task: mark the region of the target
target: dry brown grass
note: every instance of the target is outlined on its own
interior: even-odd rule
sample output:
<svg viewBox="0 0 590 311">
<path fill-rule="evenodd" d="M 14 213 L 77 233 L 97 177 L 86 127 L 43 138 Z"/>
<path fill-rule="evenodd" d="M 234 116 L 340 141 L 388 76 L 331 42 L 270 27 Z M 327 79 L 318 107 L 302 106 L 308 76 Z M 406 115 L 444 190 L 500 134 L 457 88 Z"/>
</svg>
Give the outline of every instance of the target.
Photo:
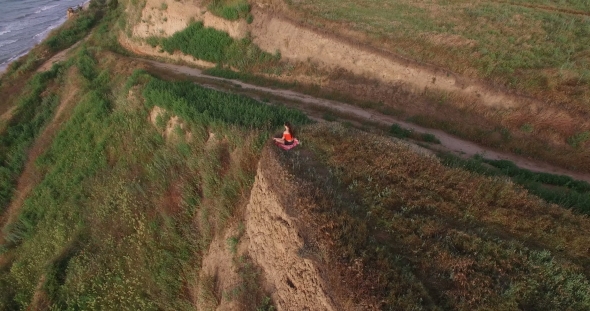
<svg viewBox="0 0 590 311">
<path fill-rule="evenodd" d="M 401 144 L 387 139 L 342 128 L 323 125 L 302 129 L 300 136 L 304 142 L 304 148 L 281 156 L 287 167 L 293 167 L 304 185 L 297 195 L 315 202 L 296 211 L 309 223 L 310 233 L 320 245 L 325 262 L 337 266 L 336 270 L 359 295 L 357 299 L 374 296 L 386 307 L 409 309 L 414 307 L 468 310 L 476 308 L 512 309 L 517 306 L 544 309 L 567 307 L 578 309 L 589 302 L 588 297 L 560 293 L 560 278 L 572 280 L 568 286 L 584 291 L 589 288 L 590 262 L 587 258 L 589 242 L 590 222 L 587 218 L 556 206 L 544 203 L 506 180 L 486 178 L 460 170 L 444 168 L 436 159 L 420 156 Z M 544 293 L 535 283 L 550 287 Z M 311 158 L 302 157 L 311 151 Z"/>
<path fill-rule="evenodd" d="M 436 127 L 490 147 L 522 154 L 573 169 L 590 171 L 589 139 L 583 140 L 580 145 L 571 142 L 590 130 L 588 119 L 590 98 L 586 81 L 590 74 L 587 70 L 588 59 L 585 47 L 584 25 L 583 2 L 575 2 L 541 5 L 524 1 L 495 2 L 491 1 L 479 1 L 474 3 L 446 2 L 385 1 L 379 3 L 368 1 L 325 1 L 286 1 L 289 5 L 285 10 L 287 16 L 321 32 L 336 34 L 343 40 L 364 43 L 380 51 L 407 58 L 419 64 L 429 64 L 436 68 L 445 68 L 461 75 L 466 80 L 477 80 L 488 85 L 490 89 L 520 96 L 517 108 L 499 109 L 474 105 L 474 99 L 458 97 L 454 94 L 440 94 L 441 101 L 426 94 L 399 96 L 396 85 L 380 85 L 376 82 L 349 83 L 345 80 L 324 82 L 321 86 L 354 95 L 354 98 L 381 102 L 408 117 L 417 117 L 423 125 Z M 573 42 L 571 49 L 575 50 L 570 58 L 563 58 L 569 42 Z M 543 52 L 554 49 L 552 53 Z"/>
</svg>

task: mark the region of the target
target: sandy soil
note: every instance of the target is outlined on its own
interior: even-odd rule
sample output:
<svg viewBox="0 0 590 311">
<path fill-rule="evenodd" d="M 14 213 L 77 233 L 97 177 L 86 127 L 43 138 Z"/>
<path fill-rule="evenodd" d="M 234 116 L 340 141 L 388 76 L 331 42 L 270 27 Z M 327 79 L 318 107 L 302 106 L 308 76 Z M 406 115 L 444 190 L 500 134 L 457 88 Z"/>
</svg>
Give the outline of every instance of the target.
<svg viewBox="0 0 590 311">
<path fill-rule="evenodd" d="M 141 13 L 141 21 L 136 25 L 134 25 L 132 32 L 134 37 L 144 38 L 152 36 L 170 36 L 176 32 L 185 29 L 192 19 L 199 20 L 203 10 L 200 6 L 200 1 L 151 0 L 147 0 L 145 5 Z"/>
<path fill-rule="evenodd" d="M 146 4 L 141 13 L 141 21 L 133 27 L 133 37 L 142 38 L 146 38 L 151 36 L 164 37 L 170 36 L 176 32 L 183 30 L 193 20 L 203 22 L 204 26 L 218 29 L 228 33 L 232 38 L 242 38 L 246 36 L 248 31 L 248 24 L 243 20 L 232 22 L 216 16 L 208 12 L 206 8 L 202 7 L 200 1 L 153 0 L 147 0 Z"/>
<path fill-rule="evenodd" d="M 259 165 L 255 182 L 252 188 L 250 202 L 247 207 L 246 218 L 246 230 L 250 243 L 248 248 L 253 260 L 262 267 L 264 277 L 266 281 L 265 287 L 270 290 L 272 298 L 278 310 L 337 310 L 334 303 L 329 295 L 319 270 L 312 260 L 304 258 L 298 255 L 299 250 L 305 245 L 295 219 L 290 216 L 280 202 L 278 194 L 270 188 L 270 183 Z"/>
<path fill-rule="evenodd" d="M 186 125 L 181 120 L 178 116 L 173 115 L 168 117 L 165 121 L 166 125 L 164 129 L 161 134 L 163 138 L 164 138 L 168 141 L 170 140 L 175 141 L 182 138 L 189 142 L 192 140 L 192 133 L 186 130 Z M 149 120 L 154 126 L 158 127 L 158 117 L 163 117 L 161 118 L 167 117 L 167 111 L 161 107 L 155 106 L 150 113 Z M 179 137 L 178 129 L 181 131 L 180 135 Z"/>
<path fill-rule="evenodd" d="M 223 293 L 227 293 L 240 284 L 241 279 L 232 260 L 234 256 L 228 248 L 227 240 L 232 237 L 235 230 L 229 230 L 224 234 L 219 234 L 215 236 L 203 258 L 202 263 L 202 267 L 200 271 L 200 279 L 202 280 L 208 277 L 213 277 L 216 282 L 214 289 L 218 298 L 217 305 L 215 311 L 223 311 L 240 310 L 239 306 L 237 302 L 223 298 Z M 204 293 L 200 292 L 197 295 L 197 309 L 205 310 L 213 307 L 209 301 L 203 301 Z M 198 290 L 203 292 L 204 288 L 201 286 Z"/>
<path fill-rule="evenodd" d="M 513 162 L 520 167 L 534 171 L 547 173 L 567 175 L 573 178 L 590 182 L 590 175 L 567 170 L 548 164 L 507 153 L 500 152 L 489 149 L 468 141 L 463 140 L 439 130 L 426 128 L 394 118 L 395 117 L 343 103 L 314 97 L 300 93 L 288 90 L 273 89 L 249 84 L 240 81 L 208 76 L 203 74 L 201 70 L 184 66 L 180 66 L 152 61 L 145 61 L 154 67 L 176 73 L 184 74 L 189 76 L 208 79 L 212 81 L 221 81 L 231 84 L 239 85 L 241 90 L 250 90 L 261 93 L 265 93 L 292 101 L 298 102 L 335 111 L 340 113 L 352 115 L 358 118 L 376 122 L 387 126 L 396 123 L 405 128 L 420 132 L 434 134 L 441 142 L 441 149 L 466 156 L 472 156 L 478 154 L 488 159 L 497 160 L 508 160 Z M 436 148 L 440 147 L 432 146 Z"/>
</svg>

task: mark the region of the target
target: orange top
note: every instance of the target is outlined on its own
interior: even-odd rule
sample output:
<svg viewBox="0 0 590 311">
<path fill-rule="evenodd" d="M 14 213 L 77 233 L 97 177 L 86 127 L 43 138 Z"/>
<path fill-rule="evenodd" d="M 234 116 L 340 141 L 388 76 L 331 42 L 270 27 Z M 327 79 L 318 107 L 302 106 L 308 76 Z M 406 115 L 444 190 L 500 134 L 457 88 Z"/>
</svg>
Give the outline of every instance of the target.
<svg viewBox="0 0 590 311">
<path fill-rule="evenodd" d="M 291 134 L 287 132 L 284 132 L 283 135 L 283 139 L 286 141 L 293 141 L 293 138 Z"/>
</svg>

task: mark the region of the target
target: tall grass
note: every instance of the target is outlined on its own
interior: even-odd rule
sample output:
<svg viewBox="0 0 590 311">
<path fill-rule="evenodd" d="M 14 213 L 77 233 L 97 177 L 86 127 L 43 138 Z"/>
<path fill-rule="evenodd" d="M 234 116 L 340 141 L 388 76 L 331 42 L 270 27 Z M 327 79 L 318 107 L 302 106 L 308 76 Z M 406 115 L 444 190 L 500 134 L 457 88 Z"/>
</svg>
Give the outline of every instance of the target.
<svg viewBox="0 0 590 311">
<path fill-rule="evenodd" d="M 270 130 L 282 125 L 286 120 L 296 124 L 304 124 L 309 122 L 306 116 L 299 111 L 280 106 L 270 106 L 244 96 L 226 93 L 205 88 L 190 82 L 171 82 L 160 80 L 156 78 L 151 78 L 144 91 L 147 107 L 159 106 L 173 111 L 185 119 L 192 120 L 202 120 L 206 122 L 219 121 L 246 127 Z"/>
<path fill-rule="evenodd" d="M 467 5 L 450 1 L 438 2 L 426 8 L 412 1 L 345 1 L 329 0 L 313 1 L 305 0 L 290 3 L 304 12 L 308 22 L 319 19 L 338 22 L 342 26 L 362 31 L 375 38 L 374 43 L 395 42 L 395 52 L 419 61 L 449 68 L 455 72 L 468 73 L 475 69 L 479 76 L 510 87 L 539 93 L 548 89 L 565 94 L 559 86 L 573 87 L 581 92 L 575 95 L 576 99 L 587 103 L 587 77 L 585 73 L 589 60 L 585 52 L 590 40 L 587 16 L 563 13 L 559 9 L 588 11 L 588 4 L 583 1 L 542 2 L 525 0 L 504 2 L 484 1 Z"/>
<path fill-rule="evenodd" d="M 250 38 L 236 39 L 231 38 L 227 33 L 212 28 L 204 27 L 202 22 L 197 22 L 190 25 L 185 29 L 174 34 L 168 38 L 159 38 L 153 37 L 146 39 L 151 46 L 161 45 L 162 49 L 170 53 L 178 50 L 186 54 L 194 56 L 196 58 L 216 63 L 225 64 L 240 70 L 252 69 L 256 65 L 272 66 L 277 65 L 280 58 L 279 54 L 274 55 L 264 52 L 253 43 Z"/>
<path fill-rule="evenodd" d="M 568 176 L 535 172 L 517 167 L 514 163 L 504 160 L 490 160 L 477 156 L 470 159 L 462 159 L 454 155 L 440 153 L 439 156 L 445 166 L 460 168 L 488 176 L 508 176 L 516 183 L 523 186 L 531 193 L 538 196 L 548 202 L 558 204 L 564 207 L 573 209 L 584 214 L 590 214 L 590 184 L 584 181 L 575 180 Z"/>
<path fill-rule="evenodd" d="M 67 24 L 56 33 L 51 36 L 43 43 L 48 46 L 52 52 L 57 52 L 69 47 L 86 36 L 93 27 L 100 19 L 101 13 L 94 11 L 81 11 L 80 16 L 76 16 L 72 22 Z"/>
<path fill-rule="evenodd" d="M 444 168 L 436 159 L 420 156 L 402 145 L 383 138 L 332 125 L 317 125 L 302 131 L 307 143 L 295 152 L 277 154 L 286 168 L 298 177 L 292 181 L 299 185 L 296 195 L 301 201 L 313 203 L 294 206 L 298 215 L 306 225 L 306 236 L 313 238 L 306 244 L 316 245 L 315 252 L 329 275 L 342 277 L 337 281 L 351 289 L 351 300 L 359 302 L 368 297 L 375 297 L 378 308 L 407 310 L 418 309 L 453 310 L 491 309 L 502 310 L 523 308 L 539 310 L 571 309 L 582 310 L 590 307 L 590 284 L 587 273 L 590 262 L 585 259 L 587 232 L 590 228 L 587 218 L 545 203 L 501 179 L 484 178 L 461 170 Z"/>
<path fill-rule="evenodd" d="M 302 114 L 282 107 L 270 107 L 246 98 L 201 88 L 189 83 L 162 81 L 138 71 L 125 81 L 126 74 L 114 75 L 120 64 L 102 56 L 97 49 L 87 47 L 81 49 L 73 62 L 84 80 L 82 96 L 71 117 L 63 126 L 47 152 L 38 158 L 37 165 L 43 180 L 31 191 L 16 222 L 5 229 L 6 243 L 1 251 L 10 258 L 10 263 L 0 269 L 0 309 L 33 309 L 42 306 L 60 310 L 71 309 L 194 310 L 188 291 L 196 287 L 202 255 L 215 235 L 224 229 L 226 222 L 246 203 L 248 191 L 252 184 L 260 151 L 269 134 L 266 130 L 287 118 L 300 123 L 308 122 Z M 150 108 L 156 104 L 167 109 L 168 113 L 180 116 L 185 127 L 174 130 L 174 137 L 162 136 L 168 119 L 153 125 L 148 123 Z M 243 265 L 244 276 L 248 278 L 244 290 L 256 289 L 253 270 Z M 146 105 L 134 105 L 136 101 L 145 101 Z M 217 139 L 208 140 L 211 131 Z"/>
<path fill-rule="evenodd" d="M 11 199 L 15 188 L 17 179 L 24 167 L 28 154 L 29 148 L 53 114 L 54 109 L 58 103 L 59 99 L 55 93 L 44 94 L 48 84 L 59 76 L 62 66 L 54 66 L 50 71 L 37 74 L 31 79 L 26 87 L 27 91 L 18 99 L 17 106 L 17 111 L 8 124 L 6 129 L 0 136 L 0 213 L 7 206 Z"/>
</svg>

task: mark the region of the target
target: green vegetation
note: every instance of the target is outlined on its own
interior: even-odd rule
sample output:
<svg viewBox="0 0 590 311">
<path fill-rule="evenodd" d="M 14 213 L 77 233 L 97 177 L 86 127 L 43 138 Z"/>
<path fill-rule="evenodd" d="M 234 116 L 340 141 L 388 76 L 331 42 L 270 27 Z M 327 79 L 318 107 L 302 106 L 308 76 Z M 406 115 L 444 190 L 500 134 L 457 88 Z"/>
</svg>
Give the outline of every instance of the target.
<svg viewBox="0 0 590 311">
<path fill-rule="evenodd" d="M 430 143 L 440 144 L 440 141 L 433 134 L 425 133 L 419 133 L 409 130 L 403 128 L 396 124 L 392 124 L 389 131 L 389 134 L 395 137 L 404 139 L 406 138 L 410 138 L 414 140 L 422 141 Z"/>
<path fill-rule="evenodd" d="M 584 181 L 577 181 L 568 176 L 534 172 L 517 167 L 514 163 L 504 160 L 488 160 L 478 156 L 468 159 L 464 159 L 448 154 L 439 154 L 443 164 L 450 167 L 462 168 L 469 171 L 488 176 L 505 176 L 509 177 L 516 183 L 526 188 L 529 192 L 538 196 L 548 202 L 558 204 L 564 207 L 573 209 L 584 214 L 590 214 L 590 184 Z"/>
<path fill-rule="evenodd" d="M 42 178 L 22 205 L 18 220 L 4 227 L 2 255 L 10 259 L 0 267 L 0 309 L 33 309 L 43 305 L 53 309 L 187 310 L 195 307 L 184 292 L 197 287 L 201 258 L 213 237 L 224 228 L 235 211 L 243 207 L 253 180 L 259 153 L 270 132 L 287 119 L 299 125 L 309 122 L 302 113 L 282 107 L 265 105 L 248 98 L 203 88 L 187 82 L 166 82 L 137 71 L 133 74 L 117 71 L 127 67 L 91 47 L 83 47 L 71 62 L 83 78 L 83 94 L 71 117 L 62 127 L 48 151 L 39 157 L 36 164 Z M 245 281 L 236 286 L 234 298 L 245 301 L 254 309 L 260 305 L 270 310 L 272 306 L 258 285 L 258 273 L 244 257 L 238 268 Z M 36 129 L 49 115 L 46 111 L 51 103 L 55 104 L 57 95 L 49 94 L 43 105 L 33 104 L 39 117 L 28 123 L 20 122 L 31 118 L 15 118 L 15 124 Z M 59 72 L 56 66 L 53 71 L 39 75 L 32 83 L 31 102 L 43 93 L 43 84 Z M 167 110 L 153 126 L 146 121 L 154 104 Z M 172 115 L 180 116 L 184 127 L 177 126 L 170 134 L 162 136 Z M 208 140 L 211 132 L 219 139 Z M 2 147 L 13 146 L 3 141 Z M 121 80 L 130 75 L 128 82 Z"/>
<path fill-rule="evenodd" d="M 345 284 L 353 294 L 349 299 L 357 303 L 365 297 L 373 297 L 379 309 L 420 310 L 469 310 L 480 309 L 511 310 L 516 309 L 553 310 L 563 309 L 580 310 L 590 308 L 590 283 L 587 275 L 590 264 L 586 255 L 590 223 L 586 217 L 574 214 L 560 207 L 547 204 L 499 178 L 486 178 L 457 169 L 444 168 L 435 158 L 420 156 L 400 143 L 391 142 L 385 138 L 334 125 L 319 124 L 302 128 L 299 135 L 307 137 L 305 145 L 288 153 L 274 153 L 294 176 L 292 182 L 298 185 L 294 195 L 303 202 L 312 202 L 293 206 L 301 222 L 306 224 L 307 254 L 327 270 L 326 274 L 341 276 L 333 283 Z"/>
<path fill-rule="evenodd" d="M 219 121 L 251 128 L 270 130 L 282 125 L 286 120 L 296 124 L 303 124 L 308 122 L 307 117 L 299 111 L 280 106 L 269 106 L 265 104 L 243 96 L 225 93 L 205 88 L 190 82 L 172 82 L 151 78 L 145 87 L 144 94 L 147 107 L 159 106 L 173 111 L 183 118 L 189 120 L 202 120 L 206 122 Z M 220 106 L 220 102 L 225 103 Z"/>
<path fill-rule="evenodd" d="M 58 97 L 54 92 L 45 93 L 48 84 L 58 76 L 62 68 L 59 66 L 54 66 L 50 71 L 36 74 L 29 82 L 23 96 L 18 100 L 16 113 L 7 125 L 6 129 L 0 136 L 0 212 L 4 212 L 4 209 L 9 203 L 15 188 L 17 179 L 20 175 L 24 167 L 28 154 L 28 149 L 51 117 L 58 102 Z"/>
<path fill-rule="evenodd" d="M 568 144 L 575 148 L 577 148 L 590 139 L 590 131 L 586 131 L 581 133 L 580 133 L 569 138 L 568 140 Z"/>
<path fill-rule="evenodd" d="M 163 50 L 172 53 L 177 50 L 181 51 L 185 54 L 191 55 L 198 59 L 224 64 L 242 70 L 251 69 L 257 66 L 273 67 L 277 65 L 281 55 L 273 55 L 262 51 L 248 38 L 237 40 L 232 39 L 227 33 L 211 28 L 204 27 L 202 22 L 197 22 L 192 24 L 185 29 L 168 38 L 160 38 L 152 37 L 147 39 L 148 44 L 154 46 L 161 45 Z"/>
<path fill-rule="evenodd" d="M 100 13 L 95 11 L 82 11 L 79 16 L 75 17 L 72 23 L 68 23 L 65 27 L 60 28 L 60 31 L 50 36 L 44 43 L 49 47 L 52 52 L 57 52 L 66 49 L 86 36 L 92 28 L 100 19 L 102 17 Z"/>
<path fill-rule="evenodd" d="M 214 62 L 220 62 L 226 59 L 225 52 L 234 41 L 227 33 L 211 28 L 204 27 L 202 22 L 198 22 L 192 24 L 184 30 L 176 33 L 171 38 L 164 38 L 160 40 L 163 49 L 170 53 L 179 50 L 186 54 L 191 55 L 199 59 Z"/>
<path fill-rule="evenodd" d="M 247 0 L 212 0 L 210 4 L 208 5 L 208 9 L 214 14 L 228 20 L 237 20 L 241 18 L 246 18 L 250 24 L 253 17 L 249 14 L 250 10 L 250 5 Z"/>
</svg>

